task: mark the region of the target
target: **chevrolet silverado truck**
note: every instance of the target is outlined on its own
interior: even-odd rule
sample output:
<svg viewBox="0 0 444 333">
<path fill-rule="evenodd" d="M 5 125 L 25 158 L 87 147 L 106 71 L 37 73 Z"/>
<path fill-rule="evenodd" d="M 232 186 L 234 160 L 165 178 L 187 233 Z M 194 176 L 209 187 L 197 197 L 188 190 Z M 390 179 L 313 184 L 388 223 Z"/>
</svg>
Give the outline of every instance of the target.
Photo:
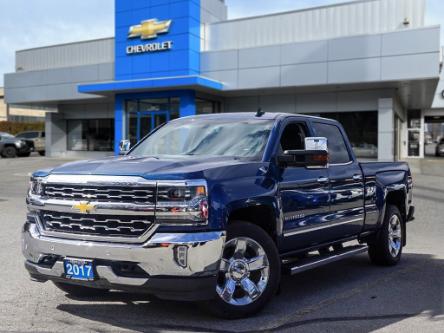
<svg viewBox="0 0 444 333">
<path fill-rule="evenodd" d="M 406 243 L 406 223 L 413 219 L 412 178 L 407 163 L 372 162 L 358 163 L 342 126 L 336 121 L 316 117 L 258 111 L 253 113 L 214 114 L 181 118 L 159 127 L 129 150 L 127 141 L 121 142 L 122 156 L 69 163 L 53 169 L 37 171 L 32 175 L 27 201 L 29 211 L 22 235 L 25 264 L 32 280 L 39 282 L 51 281 L 65 293 L 80 297 L 104 294 L 111 289 L 152 294 L 163 299 L 190 301 L 204 301 L 214 314 L 227 318 L 241 318 L 258 312 L 278 291 L 282 274 L 295 274 L 367 251 L 371 262 L 380 265 L 395 265 L 400 261 L 402 250 Z"/>
</svg>

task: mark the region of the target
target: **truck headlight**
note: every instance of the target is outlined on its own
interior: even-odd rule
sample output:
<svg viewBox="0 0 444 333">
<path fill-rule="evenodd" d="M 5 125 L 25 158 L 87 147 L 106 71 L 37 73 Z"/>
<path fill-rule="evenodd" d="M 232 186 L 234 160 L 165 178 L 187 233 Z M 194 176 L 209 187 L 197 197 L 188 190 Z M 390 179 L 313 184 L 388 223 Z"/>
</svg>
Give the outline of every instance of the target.
<svg viewBox="0 0 444 333">
<path fill-rule="evenodd" d="M 19 141 L 15 141 L 15 144 L 17 148 L 22 148 L 26 143 L 24 141 L 20 140 Z"/>
<path fill-rule="evenodd" d="M 40 177 L 32 177 L 30 181 L 29 190 L 30 193 L 34 195 L 43 195 L 44 190 L 43 186 L 43 182 L 44 178 Z"/>
<path fill-rule="evenodd" d="M 167 224 L 206 224 L 208 221 L 209 210 L 207 186 L 205 181 L 194 181 L 190 182 L 159 182 L 158 186 L 156 210 L 156 218 L 159 222 Z"/>
</svg>

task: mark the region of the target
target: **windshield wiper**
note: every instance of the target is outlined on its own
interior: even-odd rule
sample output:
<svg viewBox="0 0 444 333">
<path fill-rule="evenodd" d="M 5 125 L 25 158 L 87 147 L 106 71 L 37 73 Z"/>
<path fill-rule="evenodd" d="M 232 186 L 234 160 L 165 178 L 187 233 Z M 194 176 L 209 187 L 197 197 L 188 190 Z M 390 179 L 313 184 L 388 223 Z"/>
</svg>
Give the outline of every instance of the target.
<svg viewBox="0 0 444 333">
<path fill-rule="evenodd" d="M 159 160 L 161 159 L 157 156 L 152 156 L 136 155 L 128 155 L 129 157 L 134 158 L 145 158 L 143 159 L 152 158 L 158 160 Z"/>
</svg>

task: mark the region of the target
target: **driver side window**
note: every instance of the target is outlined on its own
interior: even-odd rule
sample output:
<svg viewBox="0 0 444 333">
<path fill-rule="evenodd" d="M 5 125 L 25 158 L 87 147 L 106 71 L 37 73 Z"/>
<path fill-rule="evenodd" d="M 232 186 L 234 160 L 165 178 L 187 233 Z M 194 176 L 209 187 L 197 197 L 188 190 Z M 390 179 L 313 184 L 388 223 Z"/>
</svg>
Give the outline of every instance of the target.
<svg viewBox="0 0 444 333">
<path fill-rule="evenodd" d="M 307 133 L 306 126 L 301 123 L 289 123 L 282 134 L 280 141 L 280 154 L 287 150 L 305 150 L 305 138 L 307 137 Z"/>
</svg>

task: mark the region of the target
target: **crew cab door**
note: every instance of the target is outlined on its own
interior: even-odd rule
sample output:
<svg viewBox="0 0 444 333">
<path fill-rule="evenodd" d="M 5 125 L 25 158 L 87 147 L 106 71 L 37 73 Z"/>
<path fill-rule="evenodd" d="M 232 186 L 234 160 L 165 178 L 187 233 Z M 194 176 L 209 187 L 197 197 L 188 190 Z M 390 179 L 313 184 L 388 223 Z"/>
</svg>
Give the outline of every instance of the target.
<svg viewBox="0 0 444 333">
<path fill-rule="evenodd" d="M 359 234 L 362 230 L 364 223 L 364 184 L 362 171 L 360 166 L 354 157 L 345 134 L 341 128 L 334 123 L 318 121 L 313 121 L 312 125 L 316 135 L 327 138 L 329 157 L 328 177 L 330 182 L 330 191 L 331 195 L 329 220 L 332 221 L 332 226 L 329 231 L 329 237 L 333 240 Z"/>
<path fill-rule="evenodd" d="M 282 223 L 281 251 L 290 251 L 316 244 L 323 241 L 323 233 L 314 232 L 317 228 L 325 223 L 326 219 L 330 213 L 330 202 L 328 172 L 326 168 L 289 167 L 279 169 L 278 183 L 278 199 L 280 203 L 282 215 L 281 219 Z M 304 121 L 288 121 L 284 124 L 281 134 L 278 148 L 276 153 L 281 154 L 286 150 L 305 150 L 305 137 L 310 136 L 309 128 Z"/>
</svg>

